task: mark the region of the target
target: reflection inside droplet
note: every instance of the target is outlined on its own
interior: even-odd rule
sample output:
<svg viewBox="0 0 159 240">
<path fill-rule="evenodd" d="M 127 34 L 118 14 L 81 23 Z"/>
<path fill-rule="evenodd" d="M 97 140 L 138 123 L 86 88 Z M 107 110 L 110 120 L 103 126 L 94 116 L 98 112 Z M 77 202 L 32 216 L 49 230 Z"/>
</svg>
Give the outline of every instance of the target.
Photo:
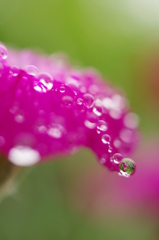
<svg viewBox="0 0 159 240">
<path fill-rule="evenodd" d="M 120 175 L 126 177 L 128 177 L 134 173 L 135 169 L 135 165 L 133 160 L 129 158 L 123 158 L 121 162 L 119 164 Z"/>
</svg>

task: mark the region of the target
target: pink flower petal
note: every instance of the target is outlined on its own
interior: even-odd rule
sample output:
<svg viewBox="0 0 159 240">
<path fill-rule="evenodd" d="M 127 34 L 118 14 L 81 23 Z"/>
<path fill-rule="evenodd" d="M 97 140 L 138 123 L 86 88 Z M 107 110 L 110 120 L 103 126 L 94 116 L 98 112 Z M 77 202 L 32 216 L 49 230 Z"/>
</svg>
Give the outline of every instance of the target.
<svg viewBox="0 0 159 240">
<path fill-rule="evenodd" d="M 2 153 L 6 155 L 11 162 L 22 166 L 34 164 L 40 161 L 51 155 L 64 154 L 74 152 L 74 150 L 84 146 L 91 149 L 97 156 L 100 163 L 113 171 L 119 171 L 119 163 L 113 162 L 113 155 L 119 153 L 125 158 L 131 153 L 138 141 L 138 135 L 136 130 L 138 123 L 138 119 L 136 115 L 129 112 L 127 101 L 123 95 L 111 87 L 108 83 L 104 83 L 100 75 L 91 69 L 87 69 L 81 70 L 73 68 L 66 62 L 54 56 L 49 57 L 38 55 L 30 51 L 26 51 L 20 52 L 9 49 L 7 54 L 7 50 L 1 43 L 0 48 L 0 115 L 0 149 Z"/>
</svg>

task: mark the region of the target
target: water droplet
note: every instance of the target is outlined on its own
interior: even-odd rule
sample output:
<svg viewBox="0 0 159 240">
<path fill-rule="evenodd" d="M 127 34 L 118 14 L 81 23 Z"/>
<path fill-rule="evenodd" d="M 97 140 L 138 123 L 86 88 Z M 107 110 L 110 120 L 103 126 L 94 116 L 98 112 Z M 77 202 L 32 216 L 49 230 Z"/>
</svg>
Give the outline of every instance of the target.
<svg viewBox="0 0 159 240">
<path fill-rule="evenodd" d="M 122 141 L 127 143 L 131 143 L 133 139 L 132 131 L 127 129 L 123 129 L 120 133 L 120 137 Z"/>
<path fill-rule="evenodd" d="M 97 129 L 98 133 L 107 131 L 108 127 L 105 121 L 103 120 L 99 120 L 97 124 Z"/>
<path fill-rule="evenodd" d="M 42 125 L 38 127 L 38 131 L 41 133 L 45 133 L 47 129 L 46 130 L 46 126 Z"/>
<path fill-rule="evenodd" d="M 32 149 L 32 148 L 24 146 L 17 146 L 13 148 L 9 151 L 8 159 L 14 164 L 20 166 L 24 166 L 22 167 L 33 165 L 39 162 L 40 158 L 40 156 L 39 152 L 36 152 L 38 151 Z"/>
<path fill-rule="evenodd" d="M 115 139 L 113 143 L 116 148 L 119 148 L 121 145 L 121 141 L 118 139 L 116 139 L 116 141 Z"/>
<path fill-rule="evenodd" d="M 77 94 L 77 93 L 79 90 L 79 85 L 80 85 L 78 81 L 71 77 L 67 77 L 66 82 L 66 86 L 68 86 L 71 90 L 72 88 L 72 92 L 73 91 L 76 96 Z"/>
<path fill-rule="evenodd" d="M 28 65 L 30 66 L 27 66 L 26 70 L 28 74 L 33 76 L 37 76 L 38 72 L 38 68 L 37 67 L 33 65 Z"/>
<path fill-rule="evenodd" d="M 85 93 L 83 97 L 85 104 L 85 106 L 88 108 L 94 107 L 93 106 L 94 99 L 92 95 L 88 93 L 86 93 L 86 95 Z"/>
<path fill-rule="evenodd" d="M 94 103 L 93 111 L 97 116 L 101 116 L 103 111 L 102 102 L 101 100 L 97 99 L 96 99 Z"/>
<path fill-rule="evenodd" d="M 81 86 L 80 89 L 80 90 L 82 93 L 86 93 L 87 90 L 85 86 Z"/>
<path fill-rule="evenodd" d="M 10 73 L 15 77 L 19 74 L 20 70 L 17 66 L 13 66 L 10 70 Z"/>
<path fill-rule="evenodd" d="M 5 46 L 1 44 L 0 45 L 0 58 L 4 60 L 7 58 L 7 50 Z"/>
<path fill-rule="evenodd" d="M 134 113 L 127 113 L 125 116 L 123 122 L 124 120 L 124 123 L 127 128 L 134 129 L 138 127 L 139 121 L 139 117 Z"/>
<path fill-rule="evenodd" d="M 50 135 L 52 137 L 57 138 L 61 138 L 62 134 L 61 130 L 57 127 L 53 127 L 55 128 L 50 128 L 48 131 L 48 135 Z"/>
<path fill-rule="evenodd" d="M 133 160 L 129 158 L 123 158 L 121 162 L 119 164 L 120 175 L 126 177 L 128 177 L 134 173 L 135 169 L 135 165 Z"/>
<path fill-rule="evenodd" d="M 84 102 L 82 98 L 78 98 L 77 100 L 77 104 L 80 106 L 82 106 Z"/>
<path fill-rule="evenodd" d="M 108 134 L 104 134 L 102 137 L 102 142 L 105 144 L 110 144 L 111 139 L 109 135 Z"/>
<path fill-rule="evenodd" d="M 72 87 L 76 86 L 76 88 L 79 88 L 80 83 L 75 79 L 72 77 L 67 77 L 66 81 L 66 85 L 71 87 L 69 88 L 71 88 L 72 85 Z"/>
<path fill-rule="evenodd" d="M 51 75 L 47 73 L 43 73 L 39 74 L 38 78 L 38 82 L 35 83 L 34 89 L 39 92 L 44 92 L 44 93 L 52 89 L 53 85 L 53 79 Z"/>
<path fill-rule="evenodd" d="M 98 116 L 101 116 L 102 114 L 102 108 L 98 106 L 97 106 L 93 108 L 93 112 Z"/>
<path fill-rule="evenodd" d="M 122 116 L 122 111 L 121 113 L 120 109 L 111 109 L 109 112 L 110 116 L 114 119 L 120 119 Z"/>
<path fill-rule="evenodd" d="M 85 122 L 84 123 L 87 128 L 94 129 L 96 127 L 96 123 L 90 122 L 89 120 L 85 120 Z"/>
<path fill-rule="evenodd" d="M 103 157 L 99 159 L 99 161 L 101 164 L 105 164 L 106 163 L 106 159 Z"/>
<path fill-rule="evenodd" d="M 71 96 L 67 95 L 62 97 L 62 101 L 67 107 L 71 107 L 73 103 L 73 98 Z"/>
<path fill-rule="evenodd" d="M 111 146 L 110 147 L 109 145 L 108 152 L 111 153 L 113 149 Z"/>
<path fill-rule="evenodd" d="M 91 85 L 89 88 L 89 92 L 92 94 L 97 94 L 99 90 L 97 86 L 95 85 Z"/>
<path fill-rule="evenodd" d="M 122 156 L 120 153 L 115 153 L 113 156 L 112 160 L 115 164 L 119 164 L 121 161 L 123 157 Z"/>
<path fill-rule="evenodd" d="M 65 92 L 65 87 L 66 86 L 62 85 L 60 87 L 60 92 L 63 93 Z"/>
<path fill-rule="evenodd" d="M 24 116 L 21 114 L 17 114 L 15 117 L 15 121 L 19 123 L 22 123 L 24 120 Z"/>
</svg>

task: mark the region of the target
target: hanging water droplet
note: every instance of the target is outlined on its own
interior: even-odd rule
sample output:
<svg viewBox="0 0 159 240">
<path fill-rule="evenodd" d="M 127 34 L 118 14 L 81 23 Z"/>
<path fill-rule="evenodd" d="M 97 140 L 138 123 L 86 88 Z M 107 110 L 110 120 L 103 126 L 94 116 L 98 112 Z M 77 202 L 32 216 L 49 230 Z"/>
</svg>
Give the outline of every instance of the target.
<svg viewBox="0 0 159 240">
<path fill-rule="evenodd" d="M 0 45 L 0 57 L 3 61 L 4 60 L 7 58 L 7 50 L 5 46 L 1 44 Z"/>
<path fill-rule="evenodd" d="M 123 157 L 122 156 L 120 153 L 115 153 L 113 156 L 112 160 L 115 164 L 119 164 L 121 161 Z"/>
<path fill-rule="evenodd" d="M 13 148 L 9 151 L 8 158 L 12 163 L 19 166 L 24 166 L 22 167 L 33 165 L 40 161 L 40 156 L 39 152 L 29 147 L 23 146 L 17 146 Z"/>
<path fill-rule="evenodd" d="M 135 169 L 135 165 L 133 160 L 129 158 L 123 158 L 121 162 L 119 163 L 119 167 L 120 175 L 126 177 L 128 177 L 134 173 Z"/>
<path fill-rule="evenodd" d="M 111 139 L 109 135 L 108 134 L 104 134 L 102 137 L 102 142 L 105 144 L 110 144 Z"/>
<path fill-rule="evenodd" d="M 98 133 L 107 131 L 108 127 L 105 121 L 103 120 L 99 120 L 97 124 L 97 129 Z"/>
<path fill-rule="evenodd" d="M 37 76 L 38 72 L 38 68 L 33 65 L 28 65 L 30 66 L 27 66 L 26 70 L 28 74 L 33 76 Z"/>
<path fill-rule="evenodd" d="M 94 107 L 93 106 L 94 99 L 92 95 L 88 93 L 86 93 L 86 95 L 85 93 L 83 97 L 85 104 L 85 106 L 88 108 Z"/>
</svg>

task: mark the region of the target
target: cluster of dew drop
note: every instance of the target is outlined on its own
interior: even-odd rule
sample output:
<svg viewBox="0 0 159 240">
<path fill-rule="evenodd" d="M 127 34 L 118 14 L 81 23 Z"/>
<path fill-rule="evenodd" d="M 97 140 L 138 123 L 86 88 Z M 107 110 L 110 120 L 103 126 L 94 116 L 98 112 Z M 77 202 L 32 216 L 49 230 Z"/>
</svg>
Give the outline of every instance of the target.
<svg viewBox="0 0 159 240">
<path fill-rule="evenodd" d="M 49 150 L 44 155 L 51 154 L 52 148 L 48 146 L 51 144 L 51 139 L 55 141 L 57 148 L 60 141 L 62 147 L 58 150 L 62 152 L 69 150 L 68 144 L 71 144 L 72 150 L 77 149 L 81 146 L 86 146 L 93 150 L 98 157 L 100 163 L 108 168 L 112 171 L 117 171 L 122 176 L 128 177 L 134 173 L 135 167 L 133 160 L 125 157 L 129 152 L 137 140 L 136 133 L 136 129 L 138 126 L 138 118 L 136 114 L 127 111 L 126 99 L 122 96 L 118 94 L 110 87 L 103 84 L 99 75 L 91 71 L 85 72 L 73 69 L 62 69 L 60 73 L 60 68 L 58 64 L 58 71 L 52 72 L 53 67 L 50 60 L 47 72 L 39 71 L 38 66 L 32 65 L 28 65 L 23 68 L 23 73 L 27 74 L 22 79 L 23 82 L 32 79 L 32 84 L 33 95 L 37 94 L 32 105 L 39 106 L 39 99 L 42 99 L 49 107 L 52 103 L 52 113 L 55 120 L 61 117 L 61 124 L 57 121 L 53 122 L 49 127 L 45 124 L 38 125 L 38 132 L 37 139 L 42 136 L 49 137 L 49 143 L 42 143 L 41 146 L 45 144 Z M 34 148 L 29 145 L 22 145 L 21 143 L 9 149 L 8 157 L 10 161 L 17 165 L 26 166 L 34 164 L 40 161 L 43 156 L 40 152 L 42 150 Z M 21 126 L 28 119 L 25 115 L 25 109 L 20 109 L 16 105 L 10 109 L 11 114 L 14 114 L 14 120 Z M 7 49 L 0 43 L 0 64 L 5 64 L 7 57 Z M 20 69 L 16 66 L 12 66 L 9 71 L 15 78 L 20 76 Z M 0 147 L 5 146 L 5 138 L 0 135 Z M 40 114 L 45 113 L 45 103 L 43 109 L 39 109 L 38 118 L 40 118 Z M 21 90 L 16 88 L 16 95 L 22 96 Z M 65 151 L 63 145 L 66 145 Z M 51 101 L 53 98 L 53 104 Z"/>
</svg>

